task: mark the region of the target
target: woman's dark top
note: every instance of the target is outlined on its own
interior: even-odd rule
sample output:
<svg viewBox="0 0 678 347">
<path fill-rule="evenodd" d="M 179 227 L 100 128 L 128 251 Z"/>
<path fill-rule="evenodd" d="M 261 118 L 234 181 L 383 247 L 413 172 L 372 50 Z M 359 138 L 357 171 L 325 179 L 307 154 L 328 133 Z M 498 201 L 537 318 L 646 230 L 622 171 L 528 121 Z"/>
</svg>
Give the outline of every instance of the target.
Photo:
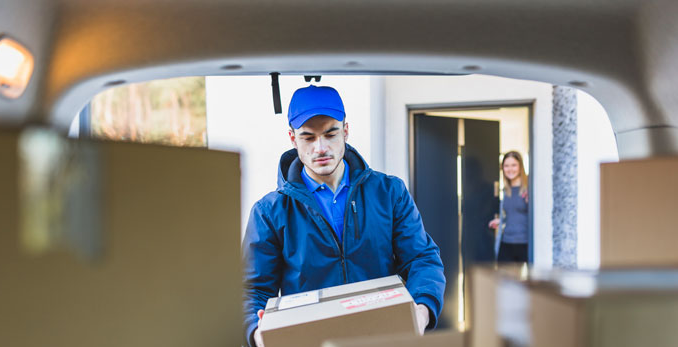
<svg viewBox="0 0 678 347">
<path fill-rule="evenodd" d="M 520 187 L 511 187 L 511 196 L 504 195 L 503 208 L 505 212 L 505 225 L 502 236 L 502 242 L 515 244 L 520 243 L 528 243 L 528 208 L 527 203 L 520 193 Z"/>
</svg>

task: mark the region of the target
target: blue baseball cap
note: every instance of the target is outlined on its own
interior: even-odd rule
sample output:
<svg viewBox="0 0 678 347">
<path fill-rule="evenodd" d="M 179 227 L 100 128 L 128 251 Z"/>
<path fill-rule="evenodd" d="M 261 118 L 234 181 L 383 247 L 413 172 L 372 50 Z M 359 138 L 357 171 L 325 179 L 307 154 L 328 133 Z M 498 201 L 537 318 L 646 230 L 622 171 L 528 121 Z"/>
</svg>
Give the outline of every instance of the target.
<svg viewBox="0 0 678 347">
<path fill-rule="evenodd" d="M 292 97 L 289 107 L 288 114 L 288 119 L 292 128 L 297 129 L 301 127 L 306 121 L 315 116 L 319 115 L 323 115 L 331 117 L 339 121 L 343 121 L 345 117 L 345 112 L 342 100 L 338 93 L 334 88 L 326 86 L 316 86 L 312 85 L 307 87 L 296 90 Z"/>
</svg>

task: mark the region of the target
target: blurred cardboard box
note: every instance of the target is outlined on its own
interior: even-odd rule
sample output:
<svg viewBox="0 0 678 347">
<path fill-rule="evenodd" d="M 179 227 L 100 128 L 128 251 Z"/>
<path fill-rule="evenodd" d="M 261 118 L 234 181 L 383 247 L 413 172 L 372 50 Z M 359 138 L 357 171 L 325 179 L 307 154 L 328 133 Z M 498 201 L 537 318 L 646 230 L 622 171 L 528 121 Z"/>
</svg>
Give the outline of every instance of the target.
<svg viewBox="0 0 678 347">
<path fill-rule="evenodd" d="M 409 334 L 404 335 L 400 334 L 375 336 L 354 338 L 341 339 L 325 341 L 321 347 L 410 347 L 414 346 L 423 347 L 463 347 L 465 334 L 455 331 L 446 331 L 444 332 L 436 332 L 428 333 L 423 336 L 413 336 Z"/>
<path fill-rule="evenodd" d="M 468 313 L 469 319 L 469 329 L 467 333 L 468 345 L 475 347 L 503 347 L 503 341 L 497 329 L 497 293 L 500 280 L 505 277 L 517 281 L 526 278 L 527 268 L 520 265 L 506 265 L 498 267 L 491 265 L 479 265 L 471 268 L 470 286 L 471 306 Z"/>
<path fill-rule="evenodd" d="M 237 346 L 241 344 L 242 296 L 240 277 L 240 171 L 238 154 L 201 149 L 67 139 L 59 134 L 21 131 L 11 132 L 0 131 L 0 156 L 3 162 L 0 172 L 0 284 L 0 346 L 100 346 Z"/>
<path fill-rule="evenodd" d="M 536 276 L 520 281 L 498 274 L 496 317 L 496 331 L 502 341 L 502 346 L 567 347 L 603 347 L 678 346 L 678 330 L 675 323 L 678 318 L 678 270 L 616 270 L 599 272 L 567 271 L 555 271 L 545 276 Z"/>
<path fill-rule="evenodd" d="M 635 266 L 655 266 L 678 265 L 678 253 L 675 248 L 678 243 L 678 233 L 675 225 L 678 208 L 678 157 L 618 162 L 602 164 L 600 174 L 600 187 L 601 263 L 601 268 Z"/>
<path fill-rule="evenodd" d="M 576 346 L 593 347 L 678 346 L 678 330 L 675 325 L 678 318 L 678 270 L 621 271 L 603 271 L 595 275 L 565 274 L 560 278 L 557 290 L 552 287 L 537 286 L 531 290 L 530 299 L 534 346 L 572 347 Z"/>
<path fill-rule="evenodd" d="M 387 277 L 269 299 L 261 322 L 260 329 L 264 343 L 268 347 L 319 347 L 324 340 L 340 338 L 389 334 L 405 334 L 416 335 L 417 327 L 414 308 L 414 302 L 399 276 Z"/>
</svg>

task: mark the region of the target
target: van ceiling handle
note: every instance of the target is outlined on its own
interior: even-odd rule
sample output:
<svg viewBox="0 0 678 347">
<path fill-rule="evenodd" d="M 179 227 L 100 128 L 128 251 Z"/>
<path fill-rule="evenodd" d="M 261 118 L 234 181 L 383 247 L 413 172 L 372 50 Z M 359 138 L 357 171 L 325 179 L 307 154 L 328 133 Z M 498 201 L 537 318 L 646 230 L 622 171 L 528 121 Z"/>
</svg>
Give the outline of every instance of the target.
<svg viewBox="0 0 678 347">
<path fill-rule="evenodd" d="M 280 89 L 278 77 L 279 77 L 280 73 L 276 72 L 271 72 L 273 73 L 270 73 L 272 81 L 271 80 L 272 91 L 274 110 L 275 114 L 281 114 L 282 112 L 281 100 L 280 95 Z"/>
<path fill-rule="evenodd" d="M 315 82 L 320 82 L 322 76 L 320 75 L 304 75 L 304 78 L 305 82 L 312 82 L 312 80 L 315 80 Z"/>
</svg>

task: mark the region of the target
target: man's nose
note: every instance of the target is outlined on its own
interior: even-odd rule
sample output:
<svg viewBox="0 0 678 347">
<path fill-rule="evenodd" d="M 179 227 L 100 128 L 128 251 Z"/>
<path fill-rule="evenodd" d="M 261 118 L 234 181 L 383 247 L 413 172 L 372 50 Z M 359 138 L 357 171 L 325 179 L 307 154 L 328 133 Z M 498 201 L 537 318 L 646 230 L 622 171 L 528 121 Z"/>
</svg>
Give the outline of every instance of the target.
<svg viewBox="0 0 678 347">
<path fill-rule="evenodd" d="M 321 137 L 316 141 L 315 145 L 316 149 L 315 147 L 316 152 L 321 154 L 327 152 L 328 148 L 328 146 L 327 141 Z"/>
</svg>

